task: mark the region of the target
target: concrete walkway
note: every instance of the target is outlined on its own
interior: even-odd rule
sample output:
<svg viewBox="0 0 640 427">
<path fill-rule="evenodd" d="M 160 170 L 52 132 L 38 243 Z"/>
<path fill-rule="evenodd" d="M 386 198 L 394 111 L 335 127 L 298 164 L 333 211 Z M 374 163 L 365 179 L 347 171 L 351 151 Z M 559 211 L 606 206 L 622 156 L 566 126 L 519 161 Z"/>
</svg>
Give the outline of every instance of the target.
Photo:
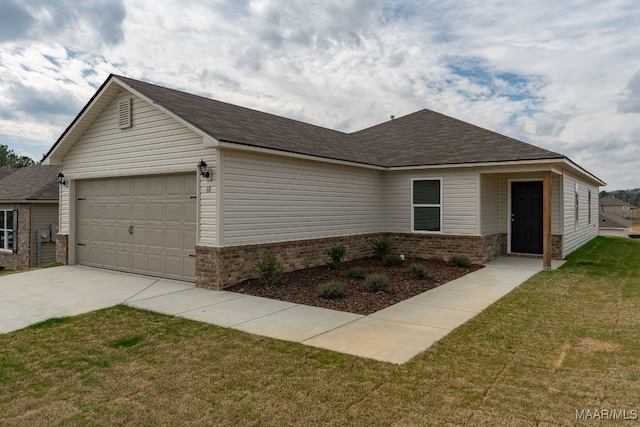
<svg viewBox="0 0 640 427">
<path fill-rule="evenodd" d="M 364 357 L 400 364 L 406 362 L 542 269 L 542 260 L 504 257 L 490 263 L 485 268 L 367 316 L 348 313 L 223 291 L 214 291 L 197 288 L 189 283 L 77 266 L 64 266 L 4 276 L 0 276 L 0 333 L 6 333 L 52 317 L 71 316 L 123 303 L 130 306 L 236 329 L 251 333 L 300 343 Z M 554 268 L 561 264 L 554 261 Z"/>
</svg>

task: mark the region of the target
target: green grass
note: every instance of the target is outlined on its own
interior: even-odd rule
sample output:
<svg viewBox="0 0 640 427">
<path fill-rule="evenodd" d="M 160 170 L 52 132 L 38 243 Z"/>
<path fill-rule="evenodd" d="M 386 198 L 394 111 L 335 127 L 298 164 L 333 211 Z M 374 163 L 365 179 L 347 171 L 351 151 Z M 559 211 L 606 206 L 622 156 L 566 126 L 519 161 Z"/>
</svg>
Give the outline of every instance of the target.
<svg viewBox="0 0 640 427">
<path fill-rule="evenodd" d="M 640 410 L 640 245 L 639 241 L 599 237 L 574 254 L 561 269 L 537 275 L 402 367 L 351 356 L 120 306 L 0 336 L 0 426 L 143 425 L 330 425 L 379 426 L 466 425 L 569 425 L 590 423 L 576 420 L 576 410 Z"/>
</svg>

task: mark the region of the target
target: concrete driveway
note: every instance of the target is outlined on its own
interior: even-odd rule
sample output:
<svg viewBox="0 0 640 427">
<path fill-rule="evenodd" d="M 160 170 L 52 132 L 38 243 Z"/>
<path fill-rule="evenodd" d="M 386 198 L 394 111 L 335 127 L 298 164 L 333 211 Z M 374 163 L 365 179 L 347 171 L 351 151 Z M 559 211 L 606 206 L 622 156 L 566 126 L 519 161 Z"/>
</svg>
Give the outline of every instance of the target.
<svg viewBox="0 0 640 427">
<path fill-rule="evenodd" d="M 499 258 L 480 270 L 368 316 L 337 311 L 223 291 L 215 291 L 197 288 L 191 283 L 117 272 L 80 266 L 63 266 L 0 276 L 0 333 L 7 333 L 53 317 L 72 316 L 124 303 L 130 306 L 236 329 L 247 332 L 394 363 L 404 363 L 477 314 L 542 269 L 542 261 L 522 258 Z"/>
</svg>

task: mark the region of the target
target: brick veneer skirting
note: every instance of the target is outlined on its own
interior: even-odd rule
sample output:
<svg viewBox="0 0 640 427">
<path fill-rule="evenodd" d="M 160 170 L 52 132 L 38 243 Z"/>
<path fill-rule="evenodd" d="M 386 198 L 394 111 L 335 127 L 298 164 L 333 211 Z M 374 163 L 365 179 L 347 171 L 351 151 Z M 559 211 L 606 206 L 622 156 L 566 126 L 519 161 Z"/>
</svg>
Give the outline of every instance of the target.
<svg viewBox="0 0 640 427">
<path fill-rule="evenodd" d="M 69 246 L 68 248 L 69 236 L 66 234 L 56 234 L 56 262 L 63 265 L 69 265 Z"/>
<path fill-rule="evenodd" d="M 431 234 L 396 233 L 376 233 L 369 234 L 294 241 L 227 247 L 196 246 L 196 286 L 214 289 L 222 289 L 249 278 L 257 277 L 253 269 L 257 261 L 270 253 L 274 253 L 287 271 L 325 265 L 328 261 L 327 250 L 336 245 L 344 245 L 347 250 L 347 260 L 373 255 L 372 246 L 373 240 L 388 236 L 396 253 L 410 257 L 437 258 L 447 259 L 452 255 L 464 254 L 470 257 L 473 262 L 485 263 L 507 252 L 507 235 L 502 233 L 485 236 L 441 235 Z"/>
</svg>

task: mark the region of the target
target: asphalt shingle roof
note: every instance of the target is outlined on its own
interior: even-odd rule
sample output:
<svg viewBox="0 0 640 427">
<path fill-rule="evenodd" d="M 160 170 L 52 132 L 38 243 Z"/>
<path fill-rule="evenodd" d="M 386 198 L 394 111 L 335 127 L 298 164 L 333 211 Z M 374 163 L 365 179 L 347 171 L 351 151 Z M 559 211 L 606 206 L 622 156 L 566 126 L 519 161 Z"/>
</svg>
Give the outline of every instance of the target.
<svg viewBox="0 0 640 427">
<path fill-rule="evenodd" d="M 599 226 L 605 228 L 626 228 L 630 227 L 632 223 L 628 220 L 619 216 L 601 211 L 599 214 Z"/>
<path fill-rule="evenodd" d="M 38 164 L 16 169 L 11 173 L 0 179 L 0 201 L 5 200 L 22 200 L 26 201 L 39 200 L 58 200 L 59 196 L 59 191 L 57 177 L 59 170 L 58 166 L 48 166 Z"/>
<path fill-rule="evenodd" d="M 427 109 L 353 133 L 349 134 L 210 99 L 120 76 L 114 76 L 145 96 L 218 140 L 283 151 L 387 167 L 438 165 L 489 162 L 555 159 L 563 159 L 563 155 L 528 144 Z"/>
</svg>

